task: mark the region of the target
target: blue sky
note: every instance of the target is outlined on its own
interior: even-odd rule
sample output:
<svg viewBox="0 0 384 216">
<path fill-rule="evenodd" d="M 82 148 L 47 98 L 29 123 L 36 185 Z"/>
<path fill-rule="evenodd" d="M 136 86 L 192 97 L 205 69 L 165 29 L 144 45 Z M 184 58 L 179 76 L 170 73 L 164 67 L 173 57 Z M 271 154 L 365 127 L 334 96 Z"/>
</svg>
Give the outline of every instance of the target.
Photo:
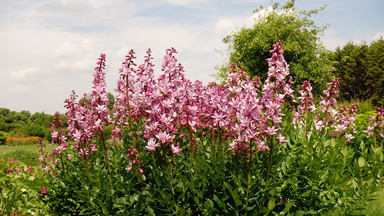
<svg viewBox="0 0 384 216">
<path fill-rule="evenodd" d="M 270 0 L 109 0 L 14 0 L 12 1 L 1 1 L 0 14 L 0 107 L 5 107 L 15 111 L 28 110 L 32 112 L 44 112 L 52 114 L 56 111 L 65 112 L 63 101 L 70 96 L 72 88 L 80 94 L 91 91 L 93 68 L 100 53 L 107 53 L 107 83 L 109 92 L 114 90 L 118 76 L 118 71 L 125 56 L 130 49 L 135 49 L 137 56 L 137 63 L 141 64 L 146 50 L 151 47 L 155 61 L 155 73 L 159 74 L 161 62 L 166 48 L 175 47 L 178 51 L 177 59 L 184 65 L 187 78 L 194 80 L 198 79 L 206 83 L 214 80 L 211 75 L 216 73 L 215 66 L 223 63 L 226 59 L 226 46 L 221 42 L 223 37 L 239 28 L 253 26 L 253 10 L 262 6 L 266 7 L 271 6 Z M 329 5 L 312 19 L 319 25 L 330 24 L 322 39 L 324 45 L 332 50 L 350 41 L 358 42 L 375 40 L 384 35 L 384 0 L 296 0 L 296 6 L 298 10 L 318 8 L 325 4 Z"/>
</svg>

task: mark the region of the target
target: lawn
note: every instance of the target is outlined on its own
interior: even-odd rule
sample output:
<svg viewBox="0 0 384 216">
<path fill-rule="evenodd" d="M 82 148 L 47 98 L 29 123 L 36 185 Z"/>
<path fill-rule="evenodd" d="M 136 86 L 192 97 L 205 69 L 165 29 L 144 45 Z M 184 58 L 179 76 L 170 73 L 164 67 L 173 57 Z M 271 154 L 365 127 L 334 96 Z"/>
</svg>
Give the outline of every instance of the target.
<svg viewBox="0 0 384 216">
<path fill-rule="evenodd" d="M 364 206 L 364 209 L 360 210 L 356 210 L 354 213 L 354 215 L 375 216 L 384 215 L 384 188 L 381 190 L 376 192 L 375 198 L 376 199 L 372 201 L 366 206 Z"/>
<path fill-rule="evenodd" d="M 35 145 L 14 146 L 0 145 L 0 158 L 9 158 L 9 159 L 13 158 L 21 161 L 29 165 L 38 165 L 39 163 L 37 156 L 39 155 L 39 147 L 37 147 L 37 144 Z M 52 145 L 47 145 L 47 146 L 43 148 L 49 152 L 50 152 L 56 147 Z"/>
</svg>

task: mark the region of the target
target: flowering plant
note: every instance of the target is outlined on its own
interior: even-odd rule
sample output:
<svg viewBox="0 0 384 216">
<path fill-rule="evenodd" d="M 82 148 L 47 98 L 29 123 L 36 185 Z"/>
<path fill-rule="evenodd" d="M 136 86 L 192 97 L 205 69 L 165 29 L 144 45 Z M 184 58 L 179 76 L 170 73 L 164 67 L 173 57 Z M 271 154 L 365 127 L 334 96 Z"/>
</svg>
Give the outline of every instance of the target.
<svg viewBox="0 0 384 216">
<path fill-rule="evenodd" d="M 346 145 L 353 137 L 353 124 L 356 114 L 357 105 L 337 108 L 336 99 L 339 80 L 335 79 L 325 92 L 319 107 L 315 107 L 309 81 L 303 83 L 298 102 L 291 87 L 293 82 L 289 75 L 289 67 L 284 58 L 281 42 L 274 45 L 269 60 L 268 78 L 262 83 L 259 78 L 251 78 L 240 68 L 233 64 L 228 68 L 226 84 L 222 85 L 211 83 L 205 86 L 199 81 L 193 82 L 185 78 L 183 66 L 176 60 L 177 51 L 173 48 L 166 50 L 161 69 L 163 73 L 156 80 L 154 76 L 151 50 L 148 50 L 143 64 L 137 66 L 135 52 L 130 50 L 119 72 L 114 107 L 109 113 L 104 70 L 106 59 L 104 53 L 99 58 L 94 72 L 93 89 L 90 95 L 85 94 L 79 101 L 75 91 L 66 101 L 68 124 L 66 130 L 54 123 L 52 127 L 53 143 L 58 146 L 51 154 L 53 158 L 47 161 L 42 157 L 43 168 L 49 170 L 50 184 L 44 187 L 46 200 L 53 212 L 72 214 L 106 214 L 111 215 L 150 214 L 177 214 L 182 215 L 219 214 L 223 215 L 246 214 L 256 215 L 274 213 L 325 214 L 332 211 L 346 212 L 355 205 L 361 204 L 381 185 L 383 155 L 382 146 L 354 149 Z M 107 126 L 113 126 L 111 140 L 106 139 L 105 134 Z M 360 158 L 353 157 L 358 150 Z M 297 108 L 288 106 L 297 103 Z"/>
</svg>

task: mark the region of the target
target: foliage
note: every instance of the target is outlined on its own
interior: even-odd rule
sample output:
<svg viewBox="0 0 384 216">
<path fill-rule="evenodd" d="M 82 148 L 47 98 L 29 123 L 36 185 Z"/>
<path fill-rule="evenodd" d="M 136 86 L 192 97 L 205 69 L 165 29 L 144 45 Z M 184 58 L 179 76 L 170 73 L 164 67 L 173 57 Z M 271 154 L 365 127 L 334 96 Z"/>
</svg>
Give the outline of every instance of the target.
<svg viewBox="0 0 384 216">
<path fill-rule="evenodd" d="M 49 154 L 42 144 L 39 157 L 41 165 L 47 176 L 55 177 L 47 179 L 45 200 L 52 214 L 77 215 L 276 215 L 332 214 L 349 215 L 356 207 L 362 207 L 382 185 L 383 147 L 381 140 L 377 146 L 363 144 L 356 146 L 349 145 L 354 133 L 354 123 L 358 105 L 354 104 L 349 107 L 337 106 L 336 99 L 339 83 L 337 79 L 330 83 L 317 109 L 319 113 L 314 113 L 310 82 L 305 82 L 299 98 L 299 105 L 293 109 L 285 104 L 295 98 L 289 82 L 285 81 L 289 74 L 280 43 L 274 45 L 268 64 L 270 68 L 267 80 L 263 84 L 257 79 L 251 79 L 245 72 L 233 65 L 227 73 L 227 83 L 222 86 L 212 83 L 207 86 L 185 79 L 182 66 L 176 61 L 174 48 L 166 50 L 162 66 L 163 73 L 158 79 L 154 80 L 151 50 L 146 53 L 144 64 L 136 67 L 133 49 L 128 54 L 120 72 L 112 119 L 109 114 L 107 94 L 105 90 L 105 55 L 100 56 L 95 69 L 92 94 L 78 100 L 75 91 L 66 102 L 68 126 L 63 125 L 58 114 L 52 124 L 52 141 L 57 147 Z M 105 131 L 110 125 L 114 126 L 110 141 L 105 138 Z"/>
<path fill-rule="evenodd" d="M 39 169 L 21 161 L 22 159 L 16 159 L 8 156 L 0 158 L 0 214 L 3 215 L 48 215 L 47 207 L 42 200 L 43 199 L 43 195 L 40 190 L 43 184 L 43 172 Z"/>
<path fill-rule="evenodd" d="M 341 80 L 341 84 L 340 88 L 341 92 L 340 98 L 347 100 L 371 100 L 373 105 L 378 106 L 384 104 L 382 97 L 384 93 L 384 51 L 384 39 L 380 39 L 373 42 L 369 45 L 365 43 L 357 44 L 350 42 L 345 45 L 341 48 L 340 47 L 331 53 L 331 59 L 333 60 L 336 71 L 336 75 Z"/>
<path fill-rule="evenodd" d="M 5 145 L 6 142 L 8 137 L 9 137 L 9 133 L 8 133 L 1 131 L 0 132 L 0 145 Z"/>
<path fill-rule="evenodd" d="M 327 56 L 327 52 L 321 43 L 319 38 L 323 33 L 326 26 L 320 27 L 315 25 L 311 17 L 325 8 L 316 9 L 307 11 L 296 11 L 294 0 L 289 0 L 285 5 L 281 6 L 277 3 L 273 4 L 273 8 L 261 8 L 254 13 L 259 15 L 255 20 L 255 24 L 250 28 L 243 28 L 225 37 L 222 41 L 228 45 L 230 56 L 229 62 L 233 62 L 248 72 L 250 76 L 259 76 L 263 81 L 267 77 L 265 72 L 269 69 L 265 59 L 270 57 L 269 51 L 272 47 L 272 45 L 280 41 L 284 44 L 284 55 L 286 60 L 290 66 L 291 75 L 297 84 L 294 86 L 296 90 L 304 80 L 310 81 L 313 86 L 313 92 L 318 96 L 324 87 L 324 84 L 332 79 L 333 68 L 330 61 Z M 221 69 L 220 77 L 225 77 L 225 73 L 227 67 Z"/>
<path fill-rule="evenodd" d="M 42 138 L 51 139 L 50 128 L 50 124 L 52 120 L 52 115 L 46 114 L 42 111 L 41 113 L 37 112 L 31 115 L 30 111 L 20 111 L 22 112 L 11 111 L 6 108 L 0 108 L 0 131 L 7 132 L 5 133 L 10 133 L 10 136 L 20 138 L 31 136 L 38 136 Z"/>
<path fill-rule="evenodd" d="M 366 114 L 373 115 L 373 113 L 372 111 L 376 110 L 378 107 L 372 105 L 370 101 L 353 100 L 349 101 L 344 100 L 341 98 L 339 99 L 341 99 L 340 105 L 349 106 L 355 103 L 358 103 L 359 105 L 359 107 L 357 111 L 357 114 Z M 340 92 L 340 98 L 341 97 L 342 92 L 341 94 Z M 367 125 L 366 123 L 365 126 Z"/>
</svg>

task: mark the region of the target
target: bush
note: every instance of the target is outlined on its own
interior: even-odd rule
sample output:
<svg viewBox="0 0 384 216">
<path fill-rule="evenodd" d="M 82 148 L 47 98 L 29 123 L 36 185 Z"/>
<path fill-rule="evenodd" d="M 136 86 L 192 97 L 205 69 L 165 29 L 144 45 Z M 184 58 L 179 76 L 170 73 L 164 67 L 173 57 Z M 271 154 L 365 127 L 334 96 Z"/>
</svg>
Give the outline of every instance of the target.
<svg viewBox="0 0 384 216">
<path fill-rule="evenodd" d="M 44 197 L 40 190 L 44 184 L 43 178 L 41 170 L 37 168 L 29 166 L 21 161 L 13 158 L 4 157 L 6 158 L 0 158 L 0 196 L 1 200 L 0 209 L 0 215 L 48 215 L 47 207 L 42 200 Z"/>
<path fill-rule="evenodd" d="M 5 145 L 8 137 L 9 137 L 9 133 L 3 132 L 5 131 L 0 131 L 0 145 Z"/>
<path fill-rule="evenodd" d="M 27 125 L 24 129 L 25 133 L 26 131 L 27 136 L 36 137 L 46 138 L 45 137 L 45 128 L 43 126 L 34 124 L 30 124 L 32 125 Z"/>
</svg>

